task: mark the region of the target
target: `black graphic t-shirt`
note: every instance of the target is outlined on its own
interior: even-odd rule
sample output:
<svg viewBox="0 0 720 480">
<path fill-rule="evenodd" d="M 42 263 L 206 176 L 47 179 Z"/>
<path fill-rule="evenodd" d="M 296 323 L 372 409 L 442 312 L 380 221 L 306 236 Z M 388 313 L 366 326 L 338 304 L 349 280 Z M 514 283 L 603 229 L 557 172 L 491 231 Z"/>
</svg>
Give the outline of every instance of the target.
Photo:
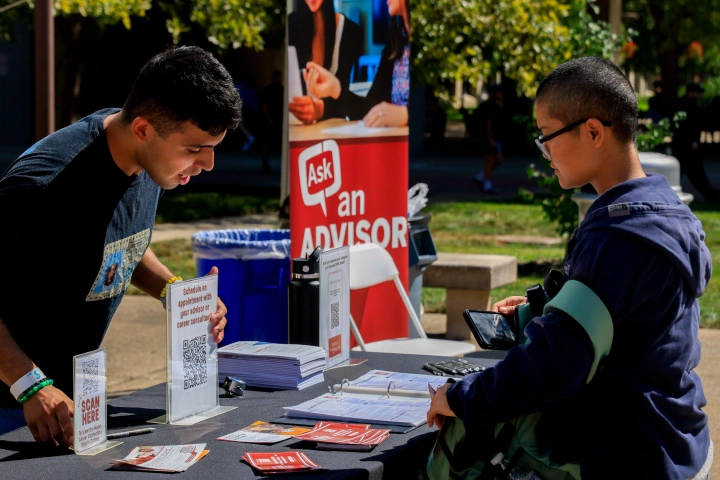
<svg viewBox="0 0 720 480">
<path fill-rule="evenodd" d="M 54 384 L 72 398 L 73 383 L 72 356 L 99 348 L 109 324 L 129 284 L 133 271 L 148 247 L 161 190 L 144 171 L 140 175 L 128 176 L 115 164 L 109 150 L 103 126 L 104 118 L 120 109 L 104 109 L 50 135 L 33 146 L 11 165 L 0 180 L 0 316 L 18 345 L 45 374 L 54 380 Z M 20 407 L 5 385 L 0 383 L 0 406 Z"/>
</svg>

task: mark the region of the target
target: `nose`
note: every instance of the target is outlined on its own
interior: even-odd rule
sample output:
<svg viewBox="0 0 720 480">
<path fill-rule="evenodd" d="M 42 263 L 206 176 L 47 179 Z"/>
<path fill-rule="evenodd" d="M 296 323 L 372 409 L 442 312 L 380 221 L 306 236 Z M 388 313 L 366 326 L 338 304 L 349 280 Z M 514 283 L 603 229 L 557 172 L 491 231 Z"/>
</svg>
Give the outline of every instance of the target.
<svg viewBox="0 0 720 480">
<path fill-rule="evenodd" d="M 207 149 L 201 155 L 197 157 L 195 164 L 196 168 L 203 169 L 201 170 L 209 171 L 213 169 L 214 165 L 214 149 Z"/>
</svg>

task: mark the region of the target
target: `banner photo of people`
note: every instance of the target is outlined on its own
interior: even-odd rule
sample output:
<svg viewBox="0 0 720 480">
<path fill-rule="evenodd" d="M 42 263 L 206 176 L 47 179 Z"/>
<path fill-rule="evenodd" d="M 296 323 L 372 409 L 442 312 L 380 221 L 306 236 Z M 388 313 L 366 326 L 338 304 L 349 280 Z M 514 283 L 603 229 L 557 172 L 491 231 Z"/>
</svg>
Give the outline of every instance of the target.
<svg viewBox="0 0 720 480">
<path fill-rule="evenodd" d="M 310 253 L 319 245 L 326 249 L 371 242 L 386 248 L 394 260 L 406 289 L 408 280 L 408 120 L 410 45 L 410 0 L 288 0 L 288 52 L 287 87 L 289 131 L 291 252 L 294 259 Z M 408 313 L 391 281 L 376 287 L 351 292 L 351 311 L 365 342 L 408 336 Z"/>
</svg>

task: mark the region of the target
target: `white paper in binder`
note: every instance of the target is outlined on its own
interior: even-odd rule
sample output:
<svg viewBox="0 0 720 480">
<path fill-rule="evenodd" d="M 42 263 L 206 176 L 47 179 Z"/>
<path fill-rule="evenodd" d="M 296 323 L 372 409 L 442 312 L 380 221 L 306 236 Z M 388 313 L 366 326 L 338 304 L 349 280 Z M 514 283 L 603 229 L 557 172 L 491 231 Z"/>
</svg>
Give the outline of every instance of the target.
<svg viewBox="0 0 720 480">
<path fill-rule="evenodd" d="M 344 380 L 342 385 L 335 385 L 329 393 L 292 407 L 284 407 L 286 417 L 291 417 L 316 419 L 407 426 L 418 426 L 427 421 L 426 415 L 430 405 L 429 385 L 436 389 L 447 381 L 447 377 L 439 377 L 432 375 L 419 375 L 377 370 L 373 370 L 353 381 Z"/>
</svg>

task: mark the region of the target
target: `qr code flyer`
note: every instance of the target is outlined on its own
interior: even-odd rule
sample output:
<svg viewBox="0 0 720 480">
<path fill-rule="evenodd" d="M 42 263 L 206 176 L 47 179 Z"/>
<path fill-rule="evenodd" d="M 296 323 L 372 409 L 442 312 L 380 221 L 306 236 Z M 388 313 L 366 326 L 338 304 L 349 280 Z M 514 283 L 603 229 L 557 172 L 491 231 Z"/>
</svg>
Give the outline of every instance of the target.
<svg viewBox="0 0 720 480">
<path fill-rule="evenodd" d="M 106 376 L 107 350 L 103 348 L 98 350 L 74 357 L 74 392 L 73 397 L 75 408 L 73 420 L 75 432 L 74 447 L 77 454 L 106 441 Z"/>
<path fill-rule="evenodd" d="M 183 341 L 183 368 L 184 380 L 183 384 L 185 390 L 207 383 L 207 335 L 203 334 Z"/>
<path fill-rule="evenodd" d="M 170 354 L 168 395 L 169 401 L 170 421 L 182 419 L 217 406 L 217 357 L 214 352 L 217 347 L 211 330 L 214 326 L 210 319 L 217 309 L 217 274 L 187 281 L 175 282 L 168 287 L 167 299 L 166 303 L 168 311 L 168 334 Z"/>
</svg>

